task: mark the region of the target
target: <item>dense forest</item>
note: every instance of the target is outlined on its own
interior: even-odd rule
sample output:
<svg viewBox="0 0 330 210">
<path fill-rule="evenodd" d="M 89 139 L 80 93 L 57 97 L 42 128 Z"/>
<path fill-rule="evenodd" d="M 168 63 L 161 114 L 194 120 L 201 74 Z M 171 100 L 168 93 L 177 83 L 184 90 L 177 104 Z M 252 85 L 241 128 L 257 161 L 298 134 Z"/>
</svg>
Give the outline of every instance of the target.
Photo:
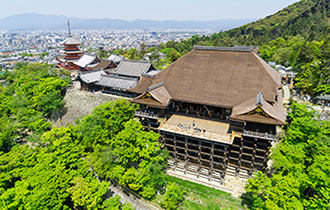
<svg viewBox="0 0 330 210">
<path fill-rule="evenodd" d="M 298 74 L 296 79 L 297 87 L 303 92 L 313 96 L 330 93 L 330 62 L 329 58 L 330 50 L 329 45 L 330 35 L 330 4 L 328 0 L 303 0 L 289 6 L 274 14 L 249 24 L 223 32 L 215 33 L 210 36 L 201 36 L 196 35 L 189 39 L 180 42 L 170 41 L 157 47 L 147 49 L 143 43 L 138 50 L 134 48 L 127 50 L 121 49 L 109 52 L 125 56 L 125 58 L 139 60 L 143 58 L 147 52 L 150 59 L 157 68 L 161 69 L 166 67 L 186 53 L 193 49 L 193 45 L 220 46 L 258 46 L 260 56 L 267 61 L 274 61 L 278 64 L 292 67 Z M 166 59 L 158 55 L 160 52 L 166 55 Z M 102 51 L 99 55 L 103 55 L 108 52 Z"/>
<path fill-rule="evenodd" d="M 145 132 L 140 122 L 132 120 L 137 106 L 125 100 L 120 100 L 110 103 L 106 103 L 94 109 L 92 114 L 77 121 L 75 126 L 71 125 L 64 127 L 53 127 L 48 120 L 50 113 L 63 107 L 64 103 L 63 98 L 69 80 L 64 71 L 41 64 L 28 65 L 24 64 L 16 67 L 13 73 L 7 74 L 7 82 L 1 86 L 0 103 L 1 136 L 0 159 L 0 209 L 119 209 L 134 209 L 130 204 L 121 204 L 118 196 L 113 197 L 109 196 L 109 186 L 114 183 L 128 188 L 146 199 L 152 199 L 158 193 L 164 194 L 161 204 L 165 209 L 175 209 L 183 197 L 182 190 L 174 184 L 168 184 L 165 178 L 164 171 L 167 155 L 158 142 L 159 134 L 152 132 Z"/>
<path fill-rule="evenodd" d="M 330 121 L 319 120 L 319 114 L 311 108 L 297 103 L 292 103 L 291 107 L 291 111 L 287 117 L 287 125 L 285 129 L 285 137 L 272 150 L 271 160 L 273 161 L 271 174 L 266 175 L 260 172 L 256 173 L 254 179 L 250 179 L 246 187 L 249 206 L 253 209 L 326 209 L 330 209 Z"/>
</svg>

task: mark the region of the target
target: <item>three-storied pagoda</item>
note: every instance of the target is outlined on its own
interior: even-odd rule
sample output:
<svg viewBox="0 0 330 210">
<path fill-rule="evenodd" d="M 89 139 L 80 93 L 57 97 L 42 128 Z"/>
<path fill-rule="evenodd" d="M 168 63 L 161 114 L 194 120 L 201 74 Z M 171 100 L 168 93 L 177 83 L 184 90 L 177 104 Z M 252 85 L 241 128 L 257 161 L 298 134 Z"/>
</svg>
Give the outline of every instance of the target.
<svg viewBox="0 0 330 210">
<path fill-rule="evenodd" d="M 58 57 L 59 63 L 59 67 L 62 67 L 69 70 L 79 70 L 80 67 L 73 63 L 76 62 L 77 62 L 83 54 L 83 51 L 80 50 L 79 47 L 82 43 L 74 38 L 72 36 L 70 28 L 70 24 L 68 20 L 68 29 L 69 31 L 68 38 L 67 38 L 60 44 L 64 45 L 64 49 L 60 51 L 61 55 Z"/>
<path fill-rule="evenodd" d="M 166 69 L 157 74 L 154 78 L 150 77 L 141 78 L 137 86 L 129 91 L 140 95 L 130 101 L 140 104 L 141 109 L 135 114 L 147 128 L 153 129 L 161 133 L 163 145 L 167 148 L 173 158 L 168 163 L 171 170 L 189 176 L 222 184 L 226 179 L 227 175 L 237 177 L 248 178 L 254 171 L 266 169 L 271 145 L 277 138 L 277 126 L 285 125 L 285 116 L 283 111 L 281 81 L 280 74 L 257 55 L 253 47 L 203 47 L 197 46 L 190 52 L 179 59 Z"/>
</svg>

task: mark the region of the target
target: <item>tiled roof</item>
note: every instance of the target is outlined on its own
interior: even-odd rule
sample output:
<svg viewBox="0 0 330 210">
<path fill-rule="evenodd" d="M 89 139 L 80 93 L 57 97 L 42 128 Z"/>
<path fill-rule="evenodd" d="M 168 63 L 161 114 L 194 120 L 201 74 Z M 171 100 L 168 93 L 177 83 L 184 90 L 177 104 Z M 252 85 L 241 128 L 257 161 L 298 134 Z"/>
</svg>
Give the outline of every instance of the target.
<svg viewBox="0 0 330 210">
<path fill-rule="evenodd" d="M 91 64 L 96 58 L 96 56 L 86 55 L 86 54 L 84 55 L 76 62 L 73 63 L 83 68 L 87 67 L 87 65 Z"/>
<path fill-rule="evenodd" d="M 150 62 L 142 61 L 128 60 L 125 60 L 121 61 L 117 68 L 113 71 L 111 72 L 115 74 L 128 76 L 135 77 L 141 77 L 142 74 L 148 72 L 148 70 L 154 69 L 151 63 Z"/>
<path fill-rule="evenodd" d="M 105 75 L 106 73 L 102 70 L 94 70 L 96 71 L 91 71 L 83 72 L 79 73 L 79 78 L 80 76 L 81 80 L 88 84 L 91 83 L 97 82 L 101 77 L 101 75 Z"/>
<path fill-rule="evenodd" d="M 101 76 L 98 82 L 94 83 L 97 85 L 107 87 L 117 88 L 124 89 L 128 89 L 133 88 L 136 84 L 138 80 L 139 79 L 133 78 L 125 77 L 113 75 L 101 75 Z"/>
</svg>

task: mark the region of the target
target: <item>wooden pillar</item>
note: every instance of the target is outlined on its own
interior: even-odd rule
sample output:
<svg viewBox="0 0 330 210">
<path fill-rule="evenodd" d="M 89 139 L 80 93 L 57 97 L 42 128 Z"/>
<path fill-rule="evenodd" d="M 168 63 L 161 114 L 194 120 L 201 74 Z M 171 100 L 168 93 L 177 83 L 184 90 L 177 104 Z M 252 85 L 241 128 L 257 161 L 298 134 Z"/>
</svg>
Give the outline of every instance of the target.
<svg viewBox="0 0 330 210">
<path fill-rule="evenodd" d="M 268 156 L 270 152 L 270 146 L 271 148 L 269 141 L 268 144 L 264 158 L 263 166 L 263 170 L 264 172 L 267 167 L 268 157 Z"/>
<path fill-rule="evenodd" d="M 185 162 L 184 169 L 185 167 L 184 174 L 186 174 L 188 167 L 188 141 L 186 137 L 185 138 Z"/>
<path fill-rule="evenodd" d="M 243 138 L 241 138 L 240 141 L 240 150 L 238 159 L 238 163 L 236 171 L 236 176 L 238 176 L 241 166 L 241 162 L 243 150 Z"/>
<path fill-rule="evenodd" d="M 251 177 L 254 171 L 255 165 L 255 160 L 257 145 L 257 140 L 255 137 L 254 141 L 254 145 L 253 150 L 251 163 L 250 168 L 250 174 L 249 174 Z"/>
<path fill-rule="evenodd" d="M 198 152 L 198 165 L 199 163 L 197 174 L 198 172 L 197 176 L 199 178 L 200 177 L 201 165 L 201 141 L 199 138 Z"/>
<path fill-rule="evenodd" d="M 211 178 L 213 174 L 214 163 L 213 161 L 214 157 L 213 159 L 214 155 L 214 143 L 212 140 L 211 145 L 211 151 L 210 162 L 209 175 L 208 180 L 210 181 Z"/>
<path fill-rule="evenodd" d="M 177 138 L 175 134 L 174 135 L 174 172 L 176 170 L 178 161 L 177 160 Z"/>
<path fill-rule="evenodd" d="M 226 145 L 224 146 L 224 150 L 223 165 L 223 169 L 222 178 L 226 177 L 225 176 L 227 166 L 228 152 L 228 146 Z"/>
</svg>

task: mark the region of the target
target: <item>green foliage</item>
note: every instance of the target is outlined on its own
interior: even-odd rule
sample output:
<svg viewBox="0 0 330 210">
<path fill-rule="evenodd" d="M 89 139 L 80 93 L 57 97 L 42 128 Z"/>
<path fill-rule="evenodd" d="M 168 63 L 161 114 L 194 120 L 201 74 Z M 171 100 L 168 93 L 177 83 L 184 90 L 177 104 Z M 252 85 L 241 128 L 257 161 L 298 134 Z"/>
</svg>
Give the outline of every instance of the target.
<svg viewBox="0 0 330 210">
<path fill-rule="evenodd" d="M 75 208 L 80 207 L 78 208 L 91 209 L 99 209 L 100 206 L 103 200 L 102 197 L 107 191 L 108 186 L 109 188 L 109 183 L 103 181 L 103 182 L 99 183 L 95 178 L 91 177 L 84 178 L 80 177 L 75 177 L 72 181 L 73 186 L 67 189 L 67 190 L 71 195 L 72 200 L 74 203 Z"/>
<path fill-rule="evenodd" d="M 40 141 L 42 145 L 33 147 L 19 145 L 15 146 L 8 153 L 0 153 L 0 209 L 19 209 L 24 207 L 24 209 L 67 209 L 71 208 L 82 209 L 102 209 L 109 205 L 120 206 L 120 209 L 134 209 L 128 204 L 114 203 L 114 200 L 104 203 L 106 193 L 110 184 L 105 181 L 100 181 L 86 156 L 91 155 L 90 151 L 85 151 L 85 144 L 81 140 L 81 127 L 78 121 L 78 126 L 59 127 L 61 128 L 54 127 L 49 131 L 42 134 Z M 103 105 L 94 110 L 93 114 L 89 117 L 93 116 L 100 121 L 104 118 L 103 125 L 98 129 L 103 129 L 103 133 L 108 129 L 113 129 L 109 138 L 116 138 L 115 133 L 119 133 L 126 128 L 127 122 L 138 123 L 137 121 L 131 120 L 136 107 L 126 101 L 117 101 Z M 97 146 L 94 148 L 101 148 L 105 142 L 96 142 Z M 91 119 L 86 116 L 87 121 L 83 119 L 81 123 L 85 123 Z M 118 115 L 114 114 L 115 110 L 122 115 Z M 145 172 L 139 178 L 144 179 Z M 156 140 L 146 135 L 149 140 Z M 141 151 L 145 155 L 149 151 Z M 156 142 L 150 142 L 151 147 Z M 149 184 L 148 189 L 152 186 Z M 109 145 L 110 140 L 107 141 Z"/>
<path fill-rule="evenodd" d="M 31 57 L 34 55 L 31 53 L 21 53 L 20 55 L 22 58 L 27 57 Z"/>
<path fill-rule="evenodd" d="M 172 183 L 167 186 L 167 191 L 166 191 L 164 200 L 161 203 L 161 207 L 164 207 L 162 208 L 170 210 L 174 210 L 178 209 L 179 204 L 184 200 L 184 195 L 185 193 L 177 184 L 173 183 Z"/>
<path fill-rule="evenodd" d="M 103 49 L 102 49 L 97 52 L 97 56 L 102 59 L 110 57 L 109 56 L 109 55 L 107 51 Z"/>
<path fill-rule="evenodd" d="M 0 80 L 5 79 L 11 75 L 11 72 L 7 70 L 2 70 L 0 66 Z"/>
<path fill-rule="evenodd" d="M 132 119 L 138 106 L 125 100 L 119 100 L 104 104 L 98 107 L 88 116 L 77 122 L 76 126 L 70 125 L 66 127 L 53 127 L 47 120 L 51 113 L 63 107 L 63 97 L 69 81 L 62 71 L 49 66 L 40 64 L 34 65 L 18 64 L 14 72 L 7 77 L 8 83 L 5 87 L 0 85 L 0 148 L 7 153 L 0 152 L 0 209 L 135 209 L 128 204 L 121 204 L 116 196 L 105 202 L 110 180 L 114 181 L 135 191 L 144 197 L 150 199 L 159 191 L 163 190 L 166 183 L 164 173 L 166 153 L 162 151 L 158 142 L 159 134 L 152 132 L 146 132 L 140 122 Z M 14 140 L 27 139 L 29 146 L 15 145 Z"/>
<path fill-rule="evenodd" d="M 320 41 L 308 41 L 300 35 L 291 37 L 286 40 L 281 37 L 261 46 L 259 50 L 261 57 L 267 61 L 274 61 L 279 64 L 292 66 L 298 73 L 296 80 L 296 87 L 313 96 L 317 95 L 330 93 L 330 73 L 329 60 L 330 47 L 329 45 L 330 37 L 328 37 L 324 40 Z"/>
<path fill-rule="evenodd" d="M 124 123 L 133 117 L 136 109 L 137 109 L 137 105 L 129 102 L 125 100 L 116 100 L 118 101 L 103 104 L 94 109 L 91 115 L 87 116 L 81 120 L 78 124 L 76 129 L 79 141 L 80 144 L 84 145 L 87 149 L 91 149 L 99 145 L 109 144 L 112 138 L 120 131 L 124 128 Z"/>
<path fill-rule="evenodd" d="M 64 105 L 63 99 L 66 88 L 70 81 L 65 77 L 59 78 L 64 72 L 45 64 L 33 64 L 29 65 L 25 64 L 17 64 L 13 72 L 7 75 L 8 84 L 0 87 L 0 123 L 1 127 L 0 144 L 0 150 L 7 151 L 14 142 L 14 140 L 20 140 L 28 138 L 28 136 L 40 136 L 43 132 L 47 131 L 51 128 L 51 124 L 47 120 L 51 115 L 51 113 L 62 108 Z"/>
<path fill-rule="evenodd" d="M 1 167 L 0 172 L 0 184 L 2 192 L 0 198 L 0 209 L 21 209 L 24 205 L 24 209 L 66 209 L 69 207 L 67 203 L 69 195 L 66 191 L 70 186 L 70 182 L 74 177 L 79 175 L 80 171 L 74 169 L 79 165 L 83 166 L 80 151 L 75 149 L 74 148 L 74 144 L 67 143 L 59 146 L 55 153 L 50 149 L 41 147 L 33 149 L 26 146 L 15 146 L 11 151 L 0 156 Z M 87 175 L 87 168 L 84 168 L 85 173 L 80 175 Z"/>
<path fill-rule="evenodd" d="M 288 116 L 288 124 L 286 131 L 285 139 L 273 149 L 272 155 L 273 165 L 275 172 L 270 178 L 260 172 L 256 174 L 255 178 L 249 180 L 246 188 L 251 201 L 252 201 L 251 208 L 254 209 L 328 209 L 330 201 L 329 197 L 330 187 L 330 137 L 330 121 L 320 121 L 315 111 L 303 105 L 294 103 L 290 106 L 292 111 Z"/>
<path fill-rule="evenodd" d="M 122 205 L 120 202 L 120 196 L 116 195 L 115 196 L 108 199 L 109 200 L 104 201 L 103 208 L 103 209 L 108 210 L 135 210 L 134 206 L 133 208 L 129 203 L 126 203 Z"/>
<path fill-rule="evenodd" d="M 142 125 L 138 122 L 134 120 L 128 120 L 124 125 L 124 129 L 119 132 L 116 136 L 109 141 L 109 146 L 105 146 L 96 150 L 90 158 L 90 160 L 98 174 L 106 177 L 106 178 L 118 180 L 118 183 L 131 189 L 148 199 L 152 198 L 156 194 L 157 190 L 162 190 L 165 184 L 165 179 L 163 169 L 165 166 L 166 153 L 162 152 L 158 142 L 159 134 L 143 131 Z"/>
<path fill-rule="evenodd" d="M 173 62 L 177 60 L 177 59 L 181 57 L 181 55 L 178 51 L 177 53 L 177 50 L 171 47 L 172 48 L 166 48 L 161 50 L 162 53 L 166 54 L 169 59 L 169 61 Z"/>
</svg>

